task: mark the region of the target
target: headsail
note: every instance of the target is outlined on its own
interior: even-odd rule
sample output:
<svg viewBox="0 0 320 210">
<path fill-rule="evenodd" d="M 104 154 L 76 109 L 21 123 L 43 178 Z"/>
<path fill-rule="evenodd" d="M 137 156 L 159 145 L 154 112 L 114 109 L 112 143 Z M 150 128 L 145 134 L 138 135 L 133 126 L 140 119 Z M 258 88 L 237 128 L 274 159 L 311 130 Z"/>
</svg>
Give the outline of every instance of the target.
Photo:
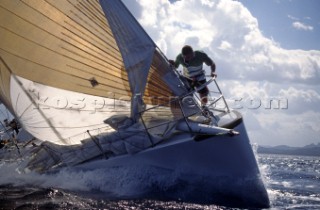
<svg viewBox="0 0 320 210">
<path fill-rule="evenodd" d="M 143 106 L 142 97 L 144 94 L 150 67 L 153 59 L 153 55 L 156 47 L 154 43 L 137 22 L 120 0 L 100 0 L 100 3 L 103 9 L 118 46 L 122 56 L 126 71 L 127 71 L 132 95 L 133 93 L 131 110 L 133 119 L 141 111 Z"/>
</svg>

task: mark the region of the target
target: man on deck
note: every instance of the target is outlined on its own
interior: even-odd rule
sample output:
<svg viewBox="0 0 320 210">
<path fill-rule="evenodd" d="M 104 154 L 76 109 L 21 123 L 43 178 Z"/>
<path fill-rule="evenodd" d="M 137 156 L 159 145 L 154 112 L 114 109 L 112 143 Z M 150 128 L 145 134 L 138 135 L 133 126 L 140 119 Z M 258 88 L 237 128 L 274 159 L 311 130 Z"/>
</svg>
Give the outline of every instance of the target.
<svg viewBox="0 0 320 210">
<path fill-rule="evenodd" d="M 175 61 L 171 60 L 169 60 L 170 64 L 174 66 L 176 68 L 178 68 L 180 64 L 183 66 L 183 75 L 187 80 L 192 88 L 200 87 L 202 85 L 206 83 L 205 71 L 203 68 L 203 63 L 211 67 L 211 76 L 217 76 L 215 72 L 216 68 L 215 64 L 211 58 L 209 58 L 207 54 L 201 51 L 194 51 L 191 46 L 187 45 L 185 45 L 182 49 L 181 53 L 177 56 Z M 200 96 L 202 105 L 206 105 L 208 101 L 209 88 L 206 86 L 201 89 L 198 92 Z"/>
</svg>

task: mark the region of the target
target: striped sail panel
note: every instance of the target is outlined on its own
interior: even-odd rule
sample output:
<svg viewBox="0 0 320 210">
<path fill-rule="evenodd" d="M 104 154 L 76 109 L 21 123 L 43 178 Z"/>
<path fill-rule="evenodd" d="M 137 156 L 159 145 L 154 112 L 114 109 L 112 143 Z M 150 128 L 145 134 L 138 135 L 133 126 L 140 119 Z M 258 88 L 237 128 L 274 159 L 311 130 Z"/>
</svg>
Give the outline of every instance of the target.
<svg viewBox="0 0 320 210">
<path fill-rule="evenodd" d="M 94 10 L 97 16 L 96 19 L 91 19 L 84 10 L 82 10 L 83 3 L 76 1 L 40 1 L 33 0 L 20 1 L 12 0 L 14 1 L 1 1 L 0 5 L 1 25 L 1 56 L 13 72 L 12 73 L 27 79 L 54 87 L 101 96 L 106 96 L 108 92 L 113 92 L 118 97 L 130 95 L 129 86 L 125 71 L 123 71 L 123 61 L 116 44 L 108 28 L 107 22 L 95 22 L 99 14 L 97 9 Z M 94 77 L 100 85 L 93 88 L 90 81 Z M 98 5 L 95 1 L 86 1 L 87 4 Z M 103 20 L 102 14 L 100 9 L 101 20 Z"/>
<path fill-rule="evenodd" d="M 118 100 L 124 96 L 131 96 L 130 86 L 124 64 L 121 54 L 98 1 L 94 0 L 90 1 L 70 0 L 66 1 L 44 0 L 11 0 L 11 1 L 0 1 L 0 35 L 1 39 L 0 50 L 2 59 L 6 62 L 14 74 L 33 81 L 50 86 L 97 96 L 110 97 L 111 91 Z M 154 86 L 150 85 L 149 92 L 155 96 L 159 94 Z M 172 92 L 166 87 L 162 94 L 169 96 Z M 93 87 L 91 83 L 93 78 L 99 85 Z"/>
<path fill-rule="evenodd" d="M 0 4 L 0 95 L 0 100 L 15 114 L 30 133 L 41 139 L 63 144 L 72 144 L 81 142 L 81 137 L 69 141 L 65 140 L 80 134 L 80 130 L 97 129 L 97 126 L 103 126 L 103 117 L 101 113 L 95 122 L 93 117 L 87 120 L 90 115 L 79 112 L 57 109 L 40 111 L 29 108 L 36 105 L 32 96 L 34 90 L 29 85 L 42 88 L 41 93 L 51 97 L 55 97 L 51 90 L 64 90 L 68 96 L 73 93 L 83 94 L 88 97 L 92 96 L 120 101 L 131 101 L 133 87 L 129 81 L 126 63 L 114 35 L 98 0 L 83 1 L 79 0 L 2 0 Z M 168 85 L 170 80 L 164 81 L 162 76 L 172 73 L 164 57 L 154 49 L 152 53 L 148 53 L 150 66 L 143 83 L 148 83 L 145 87 L 143 98 L 145 103 L 151 105 L 160 103 L 153 98 L 163 98 L 163 102 L 168 102 L 171 95 L 182 95 L 176 91 L 172 91 L 172 86 Z M 172 114 L 170 109 L 161 112 L 168 116 Z M 74 119 L 68 121 L 65 116 L 69 116 Z M 104 113 L 106 119 L 111 113 Z M 61 113 L 66 112 L 55 116 L 54 112 Z M 112 11 L 118 13 L 122 11 Z M 176 83 L 173 79 L 171 83 Z"/>
</svg>

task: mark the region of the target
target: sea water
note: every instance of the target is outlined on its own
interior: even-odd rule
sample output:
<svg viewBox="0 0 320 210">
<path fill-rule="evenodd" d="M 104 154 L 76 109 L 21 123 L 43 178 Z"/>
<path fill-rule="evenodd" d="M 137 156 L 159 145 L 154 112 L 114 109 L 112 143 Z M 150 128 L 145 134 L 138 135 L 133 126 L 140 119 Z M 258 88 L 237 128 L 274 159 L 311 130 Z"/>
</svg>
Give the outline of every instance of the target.
<svg viewBox="0 0 320 210">
<path fill-rule="evenodd" d="M 204 205 L 192 203 L 187 203 L 176 200 L 175 201 L 159 199 L 130 199 L 130 194 L 136 193 L 131 190 L 141 190 L 141 195 L 145 186 L 149 187 L 157 181 L 157 186 L 162 186 L 173 192 L 175 187 L 179 187 L 174 178 L 170 175 L 172 179 L 167 179 L 168 176 L 162 171 L 161 173 L 155 169 L 143 176 L 136 176 L 128 171 L 121 169 L 111 171 L 107 174 L 103 171 L 98 170 L 86 172 L 78 172 L 67 170 L 63 170 L 55 174 L 40 175 L 35 173 L 22 173 L 18 170 L 19 166 L 18 164 L 2 162 L 0 164 L 0 209 L 229 209 L 228 207 L 216 205 Z M 313 157 L 270 155 L 257 155 L 260 168 L 270 199 L 271 205 L 271 209 L 320 209 L 320 157 Z M 120 197 L 123 199 L 116 199 Z"/>
<path fill-rule="evenodd" d="M 320 157 L 295 156 L 273 155 L 259 155 L 259 159 L 261 170 L 264 175 L 265 180 L 272 207 L 276 209 L 320 209 Z"/>
</svg>

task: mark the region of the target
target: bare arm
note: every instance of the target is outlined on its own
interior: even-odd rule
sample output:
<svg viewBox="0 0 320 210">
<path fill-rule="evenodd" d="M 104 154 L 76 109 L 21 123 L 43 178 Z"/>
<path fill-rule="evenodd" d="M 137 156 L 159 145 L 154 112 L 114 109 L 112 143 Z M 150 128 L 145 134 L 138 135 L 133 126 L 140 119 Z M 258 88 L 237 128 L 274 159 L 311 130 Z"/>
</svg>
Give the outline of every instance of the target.
<svg viewBox="0 0 320 210">
<path fill-rule="evenodd" d="M 211 76 L 213 77 L 217 77 L 217 74 L 215 73 L 216 69 L 216 66 L 214 62 L 211 64 Z"/>
<path fill-rule="evenodd" d="M 207 65 L 211 67 L 211 75 L 212 77 L 216 77 L 218 75 L 214 72 L 216 71 L 216 66 L 214 62 L 211 58 L 207 56 L 208 55 L 204 53 L 204 61 L 206 64 Z"/>
</svg>

